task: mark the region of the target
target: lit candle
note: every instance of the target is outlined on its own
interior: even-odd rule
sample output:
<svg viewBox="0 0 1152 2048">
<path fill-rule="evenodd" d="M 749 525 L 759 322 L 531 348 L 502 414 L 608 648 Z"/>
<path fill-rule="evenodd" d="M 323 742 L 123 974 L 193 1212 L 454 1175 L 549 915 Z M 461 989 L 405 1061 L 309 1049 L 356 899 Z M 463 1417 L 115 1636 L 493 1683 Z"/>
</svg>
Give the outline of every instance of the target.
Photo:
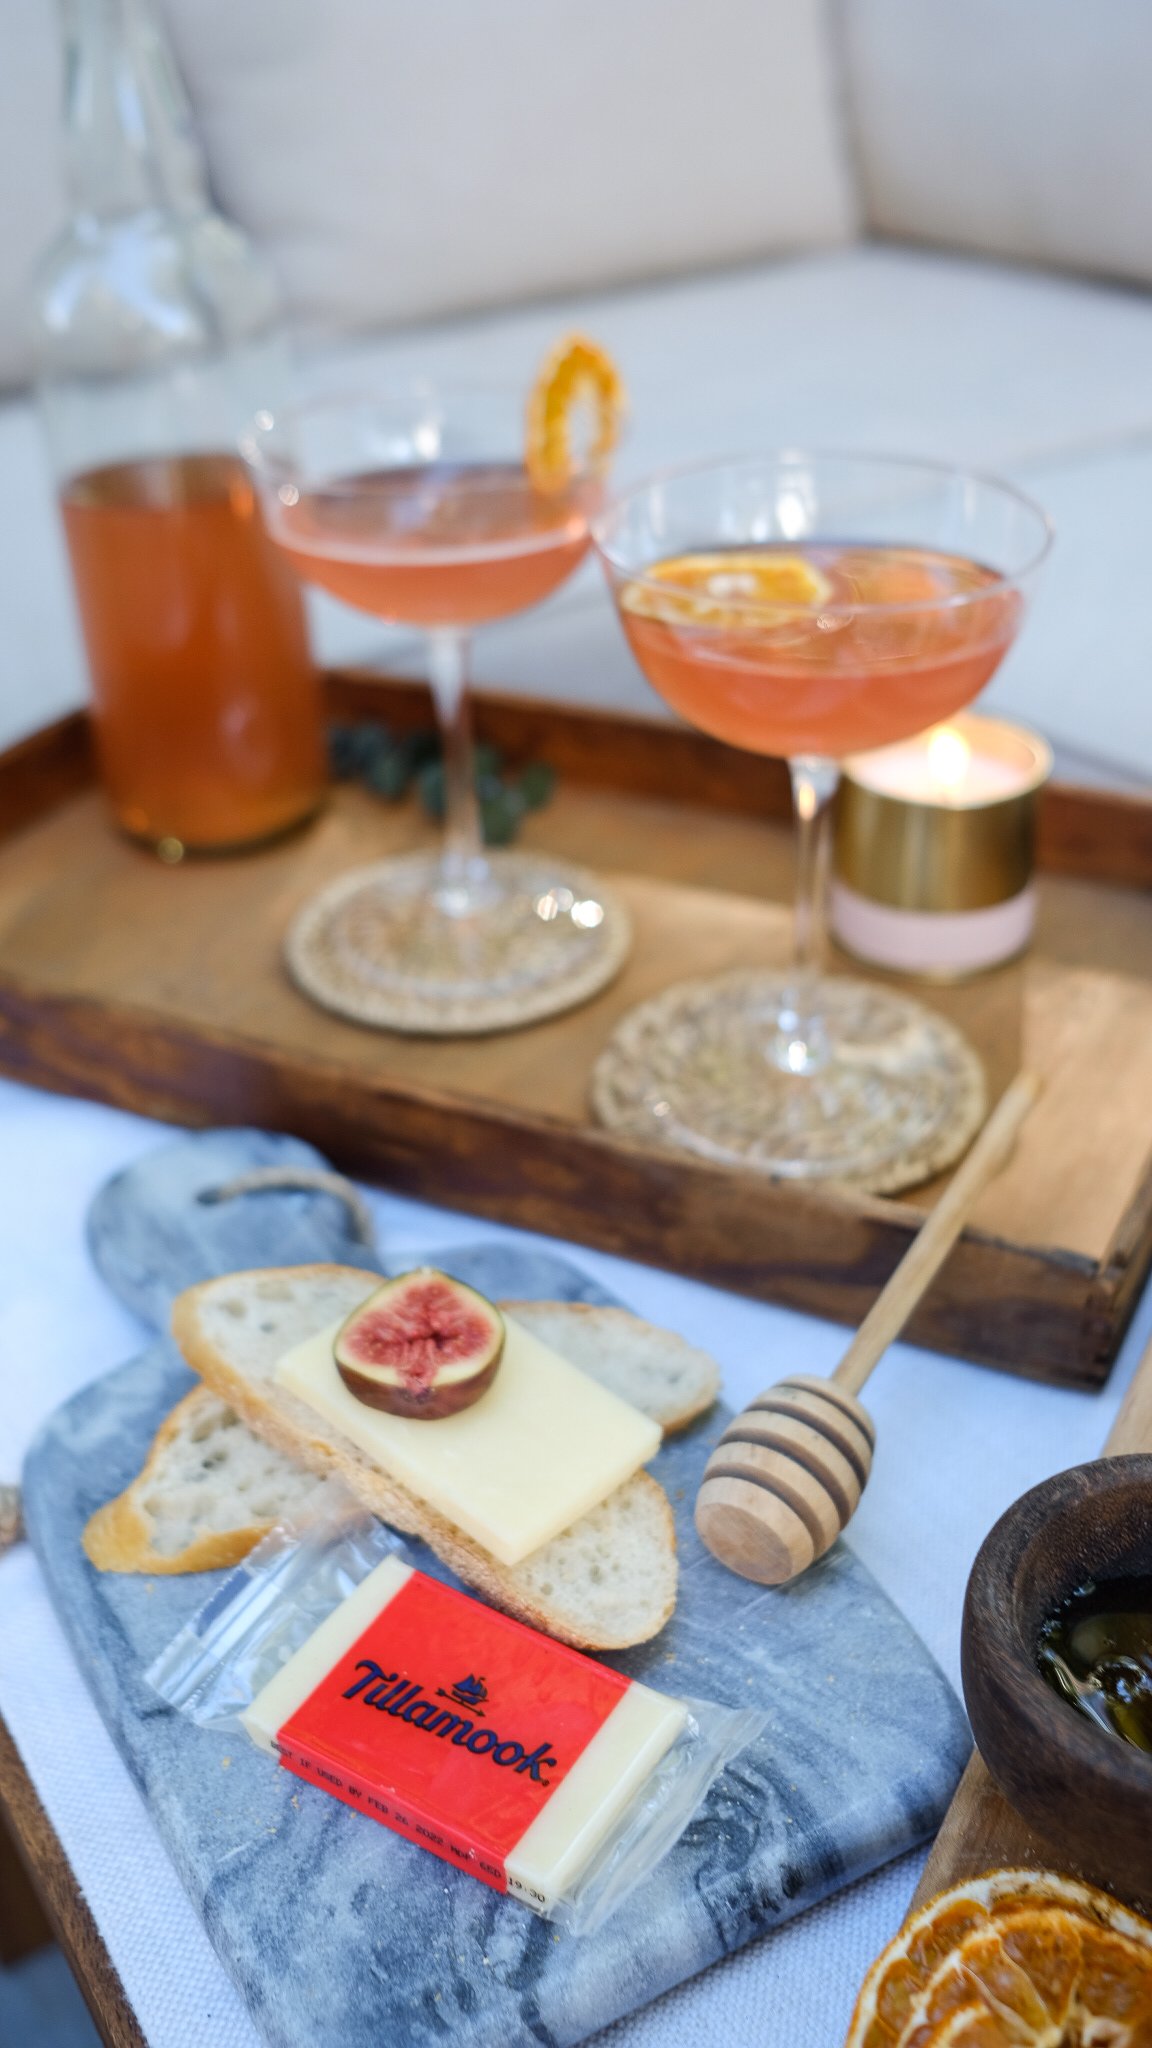
<svg viewBox="0 0 1152 2048">
<path fill-rule="evenodd" d="M 835 872 L 831 895 L 831 928 L 842 945 L 861 959 L 908 973 L 948 979 L 994 965 L 1022 951 L 1032 935 L 1036 898 L 1032 881 L 1035 796 L 1051 771 L 1051 752 L 1043 740 L 1005 721 L 965 714 L 912 739 L 846 762 L 837 818 Z"/>
</svg>

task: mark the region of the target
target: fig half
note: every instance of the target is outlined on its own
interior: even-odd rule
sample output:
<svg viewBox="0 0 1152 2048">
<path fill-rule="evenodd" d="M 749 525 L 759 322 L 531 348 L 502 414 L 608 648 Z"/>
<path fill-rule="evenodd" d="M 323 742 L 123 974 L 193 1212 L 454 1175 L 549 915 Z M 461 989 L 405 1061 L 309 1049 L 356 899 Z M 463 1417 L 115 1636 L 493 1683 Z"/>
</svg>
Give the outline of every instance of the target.
<svg viewBox="0 0 1152 2048">
<path fill-rule="evenodd" d="M 492 1385 L 505 1343 L 505 1325 L 499 1310 L 478 1292 L 435 1269 L 421 1268 L 384 1283 L 345 1321 L 335 1339 L 334 1358 L 342 1380 L 356 1398 L 371 1407 L 409 1419 L 441 1420 L 473 1404 Z"/>
</svg>

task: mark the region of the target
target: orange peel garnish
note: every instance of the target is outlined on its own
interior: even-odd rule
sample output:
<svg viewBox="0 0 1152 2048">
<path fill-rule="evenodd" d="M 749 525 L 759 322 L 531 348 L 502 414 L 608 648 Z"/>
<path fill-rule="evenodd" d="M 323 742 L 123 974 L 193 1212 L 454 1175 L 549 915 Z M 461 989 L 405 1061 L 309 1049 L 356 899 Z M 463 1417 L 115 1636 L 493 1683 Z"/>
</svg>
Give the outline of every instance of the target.
<svg viewBox="0 0 1152 2048">
<path fill-rule="evenodd" d="M 872 1965 L 857 2001 L 845 2048 L 1080 2048 L 1083 2043 L 1108 2042 L 1111 2048 L 1148 2048 L 1152 2041 L 1152 1924 L 1101 1891 L 1051 1871 L 999 1870 L 943 1891 L 915 1914 Z"/>
<path fill-rule="evenodd" d="M 586 336 L 574 333 L 558 342 L 546 358 L 528 398 L 525 461 L 531 480 L 539 490 L 554 491 L 564 488 L 579 471 L 603 472 L 618 441 L 626 403 L 624 385 L 608 352 Z M 573 412 L 578 405 L 590 408 L 594 427 L 588 448 L 577 458 L 572 432 Z"/>
</svg>

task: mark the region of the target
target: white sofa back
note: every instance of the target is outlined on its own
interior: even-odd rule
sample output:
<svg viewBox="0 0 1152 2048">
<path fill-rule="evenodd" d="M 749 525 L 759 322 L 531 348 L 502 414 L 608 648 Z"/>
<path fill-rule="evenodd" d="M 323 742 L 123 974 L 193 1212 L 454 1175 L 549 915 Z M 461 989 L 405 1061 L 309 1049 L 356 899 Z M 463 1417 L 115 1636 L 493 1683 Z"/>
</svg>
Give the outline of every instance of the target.
<svg viewBox="0 0 1152 2048">
<path fill-rule="evenodd" d="M 717 0 L 381 0 L 161 0 L 193 97 L 220 199 L 272 252 L 297 320 L 320 331 L 364 329 L 841 242 L 857 228 L 1152 283 L 1152 8 L 1135 0 Z M 30 266 L 63 219 L 58 24 L 53 0 L 4 0 L 0 10 L 0 387 L 22 382 L 30 364 L 25 323 Z"/>
<path fill-rule="evenodd" d="M 856 227 L 825 0 L 573 0 L 162 0 L 222 202 L 272 253 L 296 318 L 311 329 L 349 331 L 839 242 Z M 5 0 L 0 23 L 0 383 L 19 381 L 29 364 L 21 323 L 28 266 L 60 215 L 57 24 L 51 0 Z"/>
<path fill-rule="evenodd" d="M 848 241 L 855 228 L 1152 283 L 1152 7 L 1135 0 L 698 0 L 160 0 L 192 93 L 220 199 L 274 254 L 294 316 L 313 330 L 345 332 Z M 50 0 L 2 0 L 0 7 L 0 388 L 27 378 L 29 271 L 65 215 L 59 136 L 58 14 Z"/>
<path fill-rule="evenodd" d="M 870 232 L 959 247 L 1024 261 L 1152 284 L 1152 9 L 1145 0 L 843 0 L 844 61 L 865 221 Z"/>
</svg>

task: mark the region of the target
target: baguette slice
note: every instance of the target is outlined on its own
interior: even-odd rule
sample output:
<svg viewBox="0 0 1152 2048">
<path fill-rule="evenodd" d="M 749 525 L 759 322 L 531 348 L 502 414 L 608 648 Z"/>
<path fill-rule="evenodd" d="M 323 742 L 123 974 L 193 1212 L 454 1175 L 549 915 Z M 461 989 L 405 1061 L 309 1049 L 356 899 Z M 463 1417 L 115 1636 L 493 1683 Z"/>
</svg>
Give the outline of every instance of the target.
<svg viewBox="0 0 1152 2048">
<path fill-rule="evenodd" d="M 561 1640 L 584 1649 L 619 1649 L 650 1639 L 666 1624 L 675 1606 L 677 1571 L 673 1520 L 665 1493 L 648 1474 L 638 1473 L 582 1519 L 514 1567 L 500 1565 L 482 1547 L 373 1463 L 361 1450 L 275 1382 L 275 1365 L 288 1350 L 355 1308 L 379 1283 L 378 1276 L 332 1264 L 234 1273 L 187 1289 L 174 1303 L 172 1331 L 188 1363 L 260 1438 L 322 1476 L 333 1474 L 374 1513 L 401 1532 L 422 1538 L 445 1564 L 494 1604 Z"/>
<path fill-rule="evenodd" d="M 654 1325 L 624 1309 L 582 1303 L 505 1301 L 499 1305 L 535 1336 L 609 1390 L 658 1422 L 667 1435 L 683 1430 L 712 1406 L 719 1394 L 720 1370 L 709 1354 L 693 1346 L 677 1334 Z"/>
<path fill-rule="evenodd" d="M 142 1471 L 124 1492 L 95 1511 L 83 1533 L 83 1547 L 91 1562 L 100 1570 L 171 1575 L 225 1568 L 239 1563 L 280 1518 L 296 1512 L 316 1489 L 316 1475 L 252 1435 L 225 1401 L 200 1384 L 178 1403 L 159 1428 Z"/>
</svg>

